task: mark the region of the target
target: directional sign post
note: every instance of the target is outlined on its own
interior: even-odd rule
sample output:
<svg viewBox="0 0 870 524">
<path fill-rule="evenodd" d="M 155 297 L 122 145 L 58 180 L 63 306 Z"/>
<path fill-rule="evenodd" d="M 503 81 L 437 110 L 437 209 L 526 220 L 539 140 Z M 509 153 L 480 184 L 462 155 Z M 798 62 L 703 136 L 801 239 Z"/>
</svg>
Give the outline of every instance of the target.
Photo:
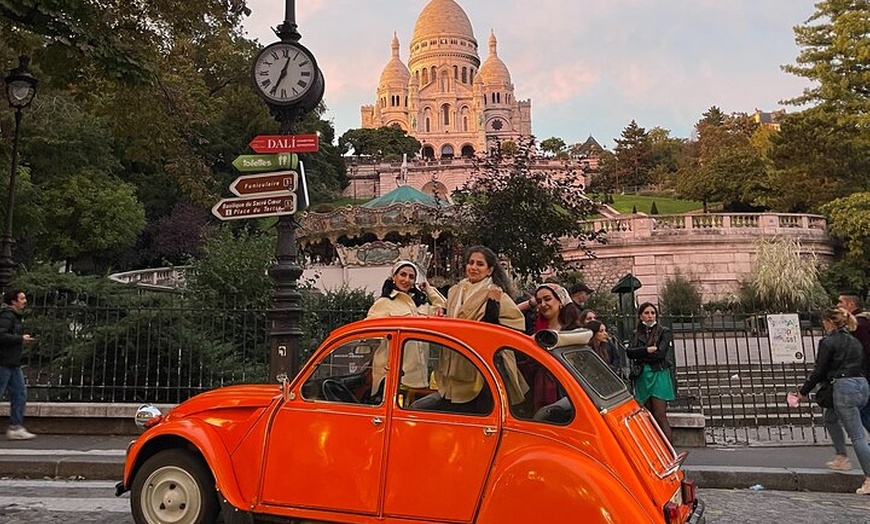
<svg viewBox="0 0 870 524">
<path fill-rule="evenodd" d="M 297 171 L 279 171 L 281 172 L 268 173 L 256 175 L 245 175 L 237 177 L 235 181 L 231 184 L 229 188 L 232 193 L 240 197 L 266 193 L 274 193 L 281 194 L 292 193 L 296 191 L 299 177 Z"/>
<path fill-rule="evenodd" d="M 291 215 L 296 212 L 296 194 L 280 195 L 273 194 L 243 198 L 229 198 L 220 200 L 212 209 L 212 213 L 221 220 L 232 220 Z"/>
<path fill-rule="evenodd" d="M 291 153 L 281 153 L 279 154 L 255 155 L 240 155 L 234 160 L 232 164 L 239 172 L 248 173 L 276 171 L 284 169 L 289 169 L 293 170 L 297 169 L 298 163 L 298 155 Z"/>
<path fill-rule="evenodd" d="M 261 135 L 254 138 L 249 144 L 252 149 L 258 153 L 298 153 L 315 152 L 319 151 L 319 135 L 315 134 L 303 134 L 301 135 Z"/>
</svg>

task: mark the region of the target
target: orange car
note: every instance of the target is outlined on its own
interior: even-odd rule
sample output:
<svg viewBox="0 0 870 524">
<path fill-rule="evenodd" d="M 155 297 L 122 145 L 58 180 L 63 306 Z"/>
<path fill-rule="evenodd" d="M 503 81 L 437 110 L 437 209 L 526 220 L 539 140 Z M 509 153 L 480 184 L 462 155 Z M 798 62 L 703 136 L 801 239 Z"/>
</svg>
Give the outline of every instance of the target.
<svg viewBox="0 0 870 524">
<path fill-rule="evenodd" d="M 148 428 L 128 449 L 123 481 L 118 483 L 117 494 L 131 491 L 131 509 L 136 524 L 201 523 L 251 524 L 255 521 L 305 523 L 592 523 L 704 523 L 704 506 L 679 467 L 685 455 L 677 455 L 648 412 L 637 405 L 623 383 L 587 345 L 591 332 L 540 332 L 535 338 L 495 325 L 448 318 L 404 317 L 363 320 L 335 330 L 294 380 L 280 385 L 231 386 L 198 395 L 163 416 L 152 407 L 143 407 L 136 420 Z"/>
</svg>

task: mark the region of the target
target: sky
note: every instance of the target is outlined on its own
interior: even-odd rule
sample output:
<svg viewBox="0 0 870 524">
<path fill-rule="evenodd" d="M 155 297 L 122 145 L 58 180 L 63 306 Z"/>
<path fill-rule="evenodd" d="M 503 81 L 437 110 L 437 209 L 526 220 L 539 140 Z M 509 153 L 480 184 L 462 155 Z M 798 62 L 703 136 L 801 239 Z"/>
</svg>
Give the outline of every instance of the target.
<svg viewBox="0 0 870 524">
<path fill-rule="evenodd" d="M 797 109 L 778 102 L 798 95 L 811 83 L 781 70 L 783 64 L 794 64 L 799 51 L 794 41 L 794 26 L 803 24 L 814 12 L 814 0 L 457 0 L 471 21 L 483 61 L 488 55 L 487 40 L 492 29 L 498 40 L 498 54 L 510 70 L 517 100 L 532 99 L 532 132 L 539 140 L 558 136 L 568 144 L 585 141 L 591 134 L 607 149 L 633 119 L 643 128 L 664 127 L 675 137 L 689 137 L 701 114 L 714 105 L 728 113 Z M 338 136 L 360 125 L 360 106 L 374 103 L 379 75 L 391 56 L 390 45 L 394 31 L 400 40 L 400 56 L 407 65 L 409 44 L 417 17 L 429 0 L 297 0 L 296 19 L 303 43 L 316 57 L 326 80 L 325 104 Z M 265 45 L 278 40 L 271 29 L 284 21 L 287 0 L 248 0 L 252 13 L 244 25 L 246 36 Z"/>
</svg>

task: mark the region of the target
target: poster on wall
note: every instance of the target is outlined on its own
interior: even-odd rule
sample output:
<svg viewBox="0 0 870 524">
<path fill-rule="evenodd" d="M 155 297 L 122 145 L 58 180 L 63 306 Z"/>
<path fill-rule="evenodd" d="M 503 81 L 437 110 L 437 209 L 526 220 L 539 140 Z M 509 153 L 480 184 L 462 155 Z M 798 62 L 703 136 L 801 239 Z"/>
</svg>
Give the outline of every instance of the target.
<svg viewBox="0 0 870 524">
<path fill-rule="evenodd" d="M 805 361 L 805 356 L 800 327 L 800 321 L 797 314 L 768 314 L 766 318 L 767 329 L 771 353 L 772 363 L 801 363 Z"/>
</svg>

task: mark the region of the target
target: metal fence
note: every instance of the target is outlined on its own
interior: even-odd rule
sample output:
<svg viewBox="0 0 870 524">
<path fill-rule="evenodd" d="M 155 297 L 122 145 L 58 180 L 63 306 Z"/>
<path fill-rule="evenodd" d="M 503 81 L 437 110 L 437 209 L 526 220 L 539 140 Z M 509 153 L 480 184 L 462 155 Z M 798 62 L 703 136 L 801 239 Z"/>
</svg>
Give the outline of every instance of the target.
<svg viewBox="0 0 870 524">
<path fill-rule="evenodd" d="M 177 403 L 203 391 L 230 384 L 263 382 L 268 371 L 266 311 L 229 307 L 193 307 L 177 298 L 143 298 L 139 303 L 119 305 L 79 300 L 32 300 L 25 326 L 39 339 L 24 355 L 31 401 L 120 402 L 149 402 Z M 702 413 L 706 418 L 708 442 L 719 444 L 765 442 L 819 443 L 827 438 L 821 425 L 821 410 L 813 404 L 804 403 L 798 408 L 789 408 L 785 401 L 787 391 L 795 391 L 812 369 L 817 343 L 821 333 L 816 315 L 802 315 L 801 327 L 804 362 L 775 363 L 762 316 L 725 316 L 721 315 L 661 320 L 674 329 L 678 399 L 671 403 L 671 410 Z M 366 315 L 363 310 L 310 310 L 303 315 L 302 359 L 306 358 L 333 328 Z M 609 325 L 633 326 L 634 318 L 613 318 Z"/>
</svg>

